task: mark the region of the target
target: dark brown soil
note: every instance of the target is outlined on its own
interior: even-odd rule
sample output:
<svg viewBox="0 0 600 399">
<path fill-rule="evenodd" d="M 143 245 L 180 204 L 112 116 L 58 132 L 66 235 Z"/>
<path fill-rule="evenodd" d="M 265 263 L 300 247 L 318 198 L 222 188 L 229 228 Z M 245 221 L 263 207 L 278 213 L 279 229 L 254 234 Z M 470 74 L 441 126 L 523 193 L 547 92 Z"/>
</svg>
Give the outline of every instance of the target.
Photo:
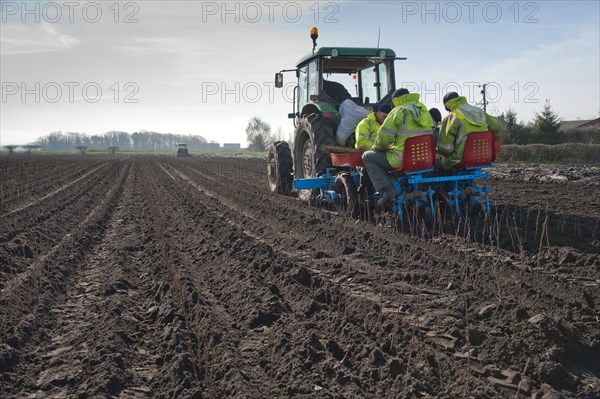
<svg viewBox="0 0 600 399">
<path fill-rule="evenodd" d="M 447 216 L 427 225 L 414 214 L 399 225 L 386 215 L 367 220 L 346 219 L 293 198 L 270 194 L 266 180 L 266 162 L 260 159 L 145 157 L 117 158 L 80 157 L 78 172 L 64 173 L 59 157 L 38 157 L 39 164 L 2 194 L 0 213 L 0 397 L 5 398 L 63 397 L 184 398 L 258 398 L 281 397 L 330 398 L 600 398 L 600 228 L 599 185 L 589 179 L 529 178 L 545 168 L 539 165 L 527 172 L 500 169 L 489 182 L 493 185 L 491 218 L 478 215 L 459 222 Z M 14 158 L 0 160 L 3 181 L 24 167 Z M 62 177 L 46 182 L 53 170 Z"/>
</svg>

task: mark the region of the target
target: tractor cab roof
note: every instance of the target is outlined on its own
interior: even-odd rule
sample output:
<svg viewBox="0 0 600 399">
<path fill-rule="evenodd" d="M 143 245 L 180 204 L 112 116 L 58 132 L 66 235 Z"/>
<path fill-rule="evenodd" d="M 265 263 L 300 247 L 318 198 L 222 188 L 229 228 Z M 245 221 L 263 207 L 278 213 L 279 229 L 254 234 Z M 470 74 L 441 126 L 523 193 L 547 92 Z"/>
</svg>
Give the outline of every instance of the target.
<svg viewBox="0 0 600 399">
<path fill-rule="evenodd" d="M 376 58 L 378 63 L 383 59 L 395 58 L 396 54 L 392 49 L 386 48 L 367 48 L 345 47 L 321 47 L 314 54 L 309 54 L 304 57 L 297 63 L 297 68 L 316 58 L 328 58 L 328 65 L 336 69 L 347 69 L 352 63 L 352 68 L 362 69 L 358 58 L 364 58 L 364 68 L 372 65 Z"/>
</svg>

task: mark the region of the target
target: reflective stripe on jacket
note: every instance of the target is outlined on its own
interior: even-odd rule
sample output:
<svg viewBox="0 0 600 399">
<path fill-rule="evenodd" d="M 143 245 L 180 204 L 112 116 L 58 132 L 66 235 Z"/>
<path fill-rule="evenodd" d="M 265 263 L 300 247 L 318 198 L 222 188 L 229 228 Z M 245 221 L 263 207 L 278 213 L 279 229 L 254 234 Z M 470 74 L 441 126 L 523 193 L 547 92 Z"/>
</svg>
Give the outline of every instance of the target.
<svg viewBox="0 0 600 399">
<path fill-rule="evenodd" d="M 432 134 L 435 124 L 425 105 L 419 102 L 420 95 L 416 93 L 409 93 L 393 99 L 394 109 L 390 112 L 377 133 L 377 136 L 372 150 L 387 151 L 387 157 L 388 161 L 393 168 L 397 168 L 402 165 L 405 141 L 409 138 L 425 134 Z"/>
<path fill-rule="evenodd" d="M 497 134 L 499 129 L 499 123 L 498 118 L 489 115 L 479 108 L 469 104 L 464 96 L 460 96 L 449 101 L 444 105 L 450 110 L 450 114 L 445 117 L 442 123 L 436 149 L 439 156 L 439 162 L 443 169 L 449 169 L 455 166 L 461 162 L 464 152 L 466 137 L 471 133 L 488 131 L 490 130 Z"/>
<path fill-rule="evenodd" d="M 369 150 L 371 149 L 376 138 L 377 132 L 381 126 L 376 119 L 375 112 L 369 114 L 366 118 L 362 119 L 357 126 L 355 131 L 355 135 L 356 141 L 355 148 L 360 149 L 364 149 Z"/>
</svg>

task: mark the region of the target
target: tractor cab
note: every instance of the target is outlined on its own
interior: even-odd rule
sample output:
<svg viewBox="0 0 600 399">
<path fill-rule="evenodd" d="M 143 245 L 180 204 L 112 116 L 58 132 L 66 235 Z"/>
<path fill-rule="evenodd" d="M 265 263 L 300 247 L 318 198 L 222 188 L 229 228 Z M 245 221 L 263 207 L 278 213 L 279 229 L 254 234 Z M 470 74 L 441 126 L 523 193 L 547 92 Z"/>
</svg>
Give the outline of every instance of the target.
<svg viewBox="0 0 600 399">
<path fill-rule="evenodd" d="M 320 111 L 334 113 L 329 117 L 334 119 L 339 115 L 337 112 L 341 103 L 348 99 L 368 109 L 372 109 L 374 105 L 391 101 L 391 96 L 395 88 L 393 63 L 396 58 L 392 49 L 361 48 L 341 48 L 325 47 L 318 50 L 314 56 L 307 56 L 299 62 L 297 70 L 298 84 L 294 92 L 295 112 L 290 116 L 298 118 L 308 114 Z"/>
<path fill-rule="evenodd" d="M 177 148 L 177 157 L 188 157 L 190 156 L 188 151 L 187 148 L 187 144 L 185 143 L 178 143 L 176 144 Z"/>
<path fill-rule="evenodd" d="M 394 61 L 402 58 L 398 58 L 393 50 L 385 48 L 323 47 L 302 58 L 297 64 L 296 69 L 283 70 L 275 75 L 275 86 L 279 88 L 283 87 L 283 72 L 296 71 L 297 83 L 294 90 L 293 112 L 287 116 L 294 119 L 294 125 L 298 126 L 299 120 L 307 115 L 318 113 L 329 120 L 335 129 L 340 121 L 339 107 L 342 102 L 348 99 L 368 110 L 372 110 L 375 105 L 391 102 L 391 97 L 395 87 L 395 80 Z M 310 33 L 316 47 L 316 39 L 318 32 L 314 31 Z"/>
</svg>

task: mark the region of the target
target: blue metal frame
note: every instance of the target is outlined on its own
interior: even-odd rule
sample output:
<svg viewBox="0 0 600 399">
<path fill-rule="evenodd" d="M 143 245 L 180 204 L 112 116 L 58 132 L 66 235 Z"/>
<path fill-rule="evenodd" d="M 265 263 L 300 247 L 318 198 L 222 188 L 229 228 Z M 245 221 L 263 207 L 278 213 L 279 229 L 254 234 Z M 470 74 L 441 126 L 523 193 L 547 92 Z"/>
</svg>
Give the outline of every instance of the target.
<svg viewBox="0 0 600 399">
<path fill-rule="evenodd" d="M 429 205 L 431 214 L 433 216 L 434 209 L 433 204 L 433 194 L 436 192 L 429 187 L 425 190 L 422 190 L 419 186 L 424 179 L 426 179 L 423 175 L 426 173 L 432 172 L 432 169 L 425 170 L 404 174 L 393 174 L 394 187 L 401 193 L 393 199 L 394 205 L 391 210 L 399 214 L 399 220 L 403 220 L 403 207 L 415 206 L 418 208 Z"/>
<path fill-rule="evenodd" d="M 474 204 L 478 203 L 477 198 L 484 196 L 485 200 L 485 210 L 486 214 L 490 214 L 489 193 L 493 189 L 485 185 L 482 187 L 475 187 L 475 179 L 487 179 L 490 175 L 482 170 L 487 169 L 492 165 L 485 165 L 487 166 L 472 167 L 453 171 L 455 175 L 448 176 L 428 177 L 423 177 L 421 173 L 428 173 L 433 170 L 428 170 L 412 174 L 408 174 L 408 183 L 416 186 L 425 183 L 442 183 L 437 187 L 445 189 L 451 200 L 447 202 L 454 210 L 456 214 L 460 216 L 460 202 L 464 199 Z M 427 192 L 432 191 L 429 186 Z"/>
<path fill-rule="evenodd" d="M 460 202 L 467 201 L 473 204 L 478 203 L 478 198 L 484 197 L 486 214 L 490 213 L 489 193 L 493 190 L 486 183 L 481 187 L 475 187 L 475 180 L 489 178 L 489 174 L 482 171 L 492 166 L 486 166 L 474 167 L 454 171 L 454 175 L 447 176 L 427 177 L 434 169 L 430 169 L 404 174 L 400 173 L 392 175 L 394 187 L 401 193 L 392 200 L 394 204 L 391 210 L 398 213 L 400 221 L 403 216 L 403 207 L 415 206 L 419 208 L 429 205 L 432 219 L 435 214 L 433 196 L 438 188 L 445 190 L 449 198 L 448 204 L 459 217 L 460 215 Z M 321 202 L 334 203 L 343 199 L 334 189 L 336 177 L 340 170 L 335 168 L 330 168 L 321 176 L 314 178 L 294 179 L 294 190 L 307 190 L 315 189 L 322 190 L 318 198 Z M 351 168 L 350 172 L 358 188 L 361 174 L 357 168 Z M 342 170 L 347 173 L 347 168 Z"/>
<path fill-rule="evenodd" d="M 294 189 L 298 190 L 321 189 L 328 189 L 330 185 L 329 179 L 324 174 L 320 177 L 315 178 L 297 179 L 294 180 Z"/>
<path fill-rule="evenodd" d="M 334 203 L 339 201 L 343 198 L 335 192 L 334 188 L 338 170 L 334 168 L 328 168 L 324 174 L 318 177 L 314 178 L 294 179 L 293 186 L 295 190 L 306 190 L 319 189 L 321 192 L 317 199 L 322 202 L 329 203 Z M 357 186 L 358 186 L 360 179 L 360 174 L 354 167 L 350 172 Z"/>
</svg>

